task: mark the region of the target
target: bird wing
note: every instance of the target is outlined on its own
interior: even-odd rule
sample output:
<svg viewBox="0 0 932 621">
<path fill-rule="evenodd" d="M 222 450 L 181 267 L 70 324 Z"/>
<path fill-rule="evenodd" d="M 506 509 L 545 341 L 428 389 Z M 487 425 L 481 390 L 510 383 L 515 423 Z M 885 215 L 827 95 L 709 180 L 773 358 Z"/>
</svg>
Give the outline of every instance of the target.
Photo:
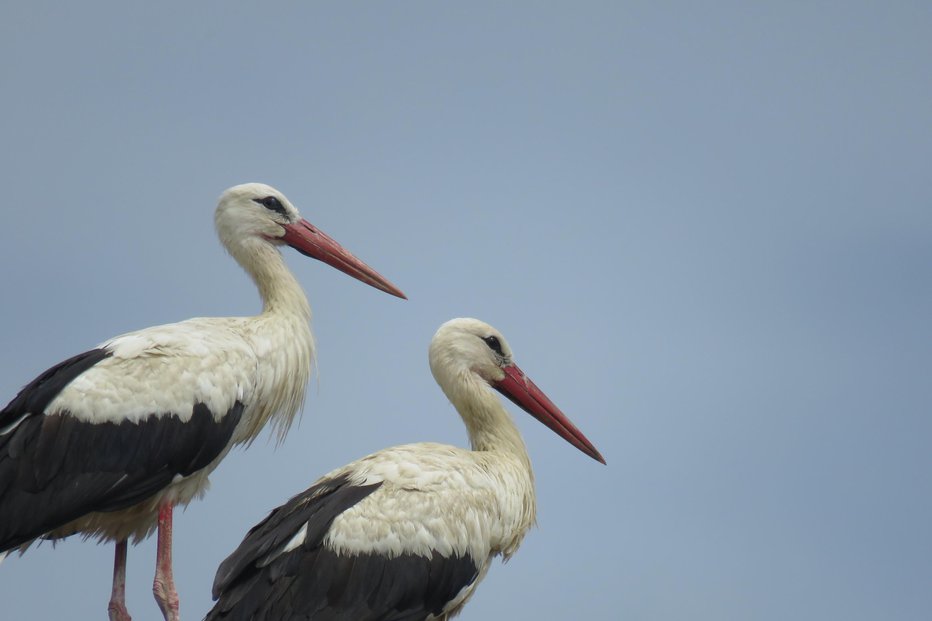
<svg viewBox="0 0 932 621">
<path fill-rule="evenodd" d="M 226 449 L 244 410 L 252 378 L 240 370 L 256 366 L 242 345 L 236 346 L 222 323 L 206 331 L 184 322 L 130 333 L 54 366 L 31 382 L 0 412 L 0 551 L 11 549 L 89 513 L 124 509 L 146 499 L 175 481 L 207 466 Z M 225 341 L 226 349 L 209 348 L 211 337 Z"/>
<path fill-rule="evenodd" d="M 282 593 L 297 579 L 295 561 L 299 564 L 305 549 L 319 549 L 324 535 L 335 517 L 377 489 L 381 483 L 359 486 L 350 484 L 346 475 L 333 478 L 324 478 L 273 511 L 261 522 L 251 529 L 237 549 L 220 564 L 213 585 L 213 596 L 218 602 L 206 618 L 250 618 L 261 608 L 272 604 L 270 589 Z"/>
<path fill-rule="evenodd" d="M 452 602 L 461 602 L 479 578 L 488 549 L 480 562 L 464 550 L 458 553 L 436 541 L 420 550 L 413 540 L 388 549 L 378 543 L 379 534 L 395 540 L 408 538 L 408 526 L 416 539 L 432 529 L 431 522 L 459 519 L 443 513 L 443 500 L 438 498 L 438 479 L 430 475 L 419 483 L 390 468 L 374 468 L 372 459 L 385 466 L 384 451 L 325 476 L 313 486 L 271 513 L 268 518 L 253 528 L 235 552 L 222 563 L 215 579 L 213 595 L 218 600 L 206 620 L 295 618 L 341 620 L 414 620 L 443 615 Z M 365 523 L 373 546 L 367 549 L 362 542 L 354 549 L 341 549 L 334 541 L 335 537 L 346 543 L 346 524 L 338 528 L 335 522 L 350 517 L 350 531 Z M 397 511 L 418 503 L 426 507 L 397 530 Z"/>
</svg>

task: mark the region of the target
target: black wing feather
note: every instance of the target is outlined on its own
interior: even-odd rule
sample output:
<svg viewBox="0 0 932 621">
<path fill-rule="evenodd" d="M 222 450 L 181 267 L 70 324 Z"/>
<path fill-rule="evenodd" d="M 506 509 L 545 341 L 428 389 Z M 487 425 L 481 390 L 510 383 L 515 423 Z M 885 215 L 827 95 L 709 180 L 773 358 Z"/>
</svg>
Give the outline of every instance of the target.
<svg viewBox="0 0 932 621">
<path fill-rule="evenodd" d="M 23 388 L 14 398 L 0 413 L 0 429 L 20 418 L 23 414 L 36 415 L 43 413 L 48 404 L 72 381 L 84 372 L 112 354 L 108 349 L 96 348 L 82 353 L 72 357 L 52 367 L 41 374 Z"/>
<path fill-rule="evenodd" d="M 213 586 L 213 594 L 215 598 L 243 576 L 254 565 L 261 567 L 269 563 L 268 555 L 287 543 L 301 528 L 304 524 L 308 524 L 307 541 L 319 543 L 335 517 L 376 490 L 382 483 L 365 486 L 349 485 L 346 477 L 342 476 L 321 482 L 293 497 L 288 502 L 272 511 L 265 519 L 250 530 L 238 548 L 219 567 Z"/>
<path fill-rule="evenodd" d="M 69 359 L 43 373 L 24 388 L 0 413 L 0 508 L 0 552 L 23 544 L 88 513 L 123 509 L 144 500 L 168 485 L 176 475 L 187 476 L 204 467 L 224 450 L 245 408 L 239 401 L 218 421 L 203 403 L 194 404 L 190 419 L 184 422 L 173 413 L 155 413 L 138 421 L 91 423 L 76 419 L 66 412 L 50 415 L 44 413 L 50 402 L 75 378 L 111 354 L 108 350 L 94 349 Z"/>
<path fill-rule="evenodd" d="M 479 576 L 478 564 L 468 556 L 444 557 L 435 551 L 430 557 L 407 554 L 391 557 L 375 553 L 339 555 L 322 542 L 336 516 L 353 506 L 377 489 L 381 483 L 365 486 L 353 485 L 344 475 L 317 484 L 282 505 L 249 532 L 237 550 L 220 565 L 214 584 L 213 595 L 218 601 L 205 620 L 252 621 L 297 619 L 319 621 L 416 621 L 442 613 L 445 606 Z M 306 524 L 307 535 L 303 544 L 285 553 L 278 552 Z"/>
</svg>

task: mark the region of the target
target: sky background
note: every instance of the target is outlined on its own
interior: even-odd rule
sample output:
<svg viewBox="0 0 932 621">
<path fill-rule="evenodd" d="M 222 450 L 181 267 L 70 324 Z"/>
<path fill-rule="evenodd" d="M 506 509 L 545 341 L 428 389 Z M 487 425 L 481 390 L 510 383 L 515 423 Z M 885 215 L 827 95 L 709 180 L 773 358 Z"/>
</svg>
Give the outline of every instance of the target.
<svg viewBox="0 0 932 621">
<path fill-rule="evenodd" d="M 207 498 L 175 513 L 175 568 L 184 619 L 200 619 L 208 609 L 215 568 L 257 520 L 325 472 L 382 447 L 421 440 L 465 444 L 464 428 L 429 374 L 426 347 L 437 326 L 455 316 L 476 316 L 502 330 L 518 362 L 605 454 L 607 467 L 588 459 L 522 412 L 513 410 L 535 464 L 539 521 L 512 562 L 494 565 L 462 619 L 786 620 L 921 619 L 932 614 L 932 11 L 929 2 L 899 2 L 265 3 L 258 9 L 234 3 L 4 3 L 0 8 L 0 292 L 0 399 L 6 401 L 44 368 L 122 332 L 197 316 L 253 314 L 260 309 L 256 291 L 215 239 L 212 213 L 220 192 L 238 182 L 261 181 L 280 188 L 307 217 L 405 290 L 410 301 L 396 300 L 289 250 L 286 259 L 311 298 L 320 369 L 308 392 L 302 423 L 277 450 L 267 433 L 249 450 L 237 450 L 215 471 Z M 113 546 L 70 540 L 0 564 L 4 619 L 104 619 L 109 596 Z M 137 621 L 161 619 L 151 594 L 155 538 L 129 550 L 128 605 Z"/>
</svg>

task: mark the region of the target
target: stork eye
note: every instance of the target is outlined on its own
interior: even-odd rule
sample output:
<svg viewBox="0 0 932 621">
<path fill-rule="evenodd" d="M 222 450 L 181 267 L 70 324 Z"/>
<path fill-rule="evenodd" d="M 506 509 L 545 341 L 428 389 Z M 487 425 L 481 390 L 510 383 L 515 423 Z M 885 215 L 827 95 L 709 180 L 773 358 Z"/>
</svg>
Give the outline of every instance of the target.
<svg viewBox="0 0 932 621">
<path fill-rule="evenodd" d="M 277 197 L 273 196 L 269 196 L 259 199 L 257 198 L 252 200 L 272 211 L 279 213 L 283 215 L 287 215 L 285 207 Z"/>
<path fill-rule="evenodd" d="M 491 349 L 500 356 L 504 356 L 502 348 L 500 341 L 495 335 L 489 336 L 482 339 L 488 346 Z"/>
</svg>

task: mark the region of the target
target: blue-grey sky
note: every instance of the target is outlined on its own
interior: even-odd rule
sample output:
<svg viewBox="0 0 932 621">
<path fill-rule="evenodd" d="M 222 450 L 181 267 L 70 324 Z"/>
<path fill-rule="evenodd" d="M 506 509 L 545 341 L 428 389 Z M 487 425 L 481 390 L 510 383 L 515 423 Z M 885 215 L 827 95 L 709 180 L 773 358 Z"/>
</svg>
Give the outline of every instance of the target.
<svg viewBox="0 0 932 621">
<path fill-rule="evenodd" d="M 536 468 L 540 522 L 511 563 L 495 566 L 461 618 L 674 620 L 919 619 L 932 612 L 932 450 L 932 9 L 925 2 L 262 3 L 28 3 L 0 6 L 0 289 L 3 298 L 0 398 L 5 401 L 44 368 L 121 332 L 195 316 L 252 314 L 259 310 L 257 293 L 216 241 L 211 213 L 223 188 L 258 180 L 281 188 L 304 215 L 399 285 L 411 300 L 395 300 L 291 251 L 286 258 L 311 298 L 321 372 L 309 388 L 302 422 L 278 449 L 266 439 L 233 454 L 216 470 L 208 497 L 176 515 L 175 566 L 185 619 L 199 619 L 208 608 L 215 567 L 265 513 L 333 467 L 392 444 L 427 440 L 464 444 L 465 430 L 428 373 L 427 343 L 439 324 L 455 316 L 477 316 L 505 332 L 522 367 L 604 452 L 608 466 L 590 461 L 522 412 L 515 412 Z M 0 602 L 8 619 L 105 618 L 113 547 L 71 540 L 0 564 Z M 130 550 L 128 604 L 137 621 L 160 618 L 150 592 L 156 544 L 152 539 Z"/>
</svg>

